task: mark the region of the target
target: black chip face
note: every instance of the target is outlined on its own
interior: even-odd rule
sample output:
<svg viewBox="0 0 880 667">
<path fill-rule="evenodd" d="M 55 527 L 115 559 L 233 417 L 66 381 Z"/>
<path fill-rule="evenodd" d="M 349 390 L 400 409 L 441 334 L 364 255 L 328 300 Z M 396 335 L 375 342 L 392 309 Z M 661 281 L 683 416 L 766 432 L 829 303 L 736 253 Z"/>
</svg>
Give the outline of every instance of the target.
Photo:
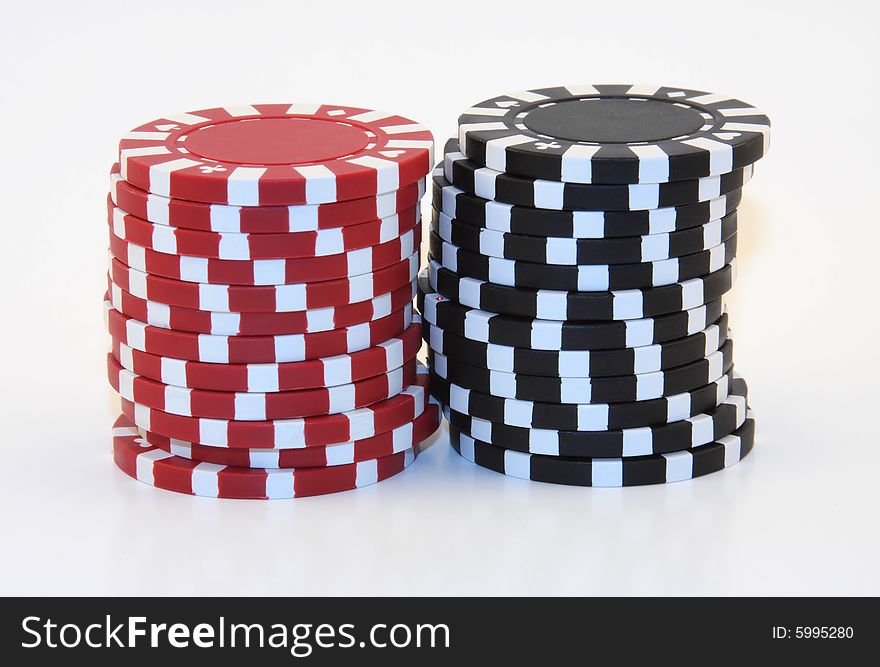
<svg viewBox="0 0 880 667">
<path fill-rule="evenodd" d="M 668 101 L 652 100 L 641 100 L 637 98 L 586 98 L 578 100 L 570 100 L 538 107 L 528 112 L 522 122 L 529 130 L 549 138 L 562 139 L 573 142 L 601 144 L 654 143 L 692 134 L 702 128 L 705 122 L 698 111 Z"/>
</svg>

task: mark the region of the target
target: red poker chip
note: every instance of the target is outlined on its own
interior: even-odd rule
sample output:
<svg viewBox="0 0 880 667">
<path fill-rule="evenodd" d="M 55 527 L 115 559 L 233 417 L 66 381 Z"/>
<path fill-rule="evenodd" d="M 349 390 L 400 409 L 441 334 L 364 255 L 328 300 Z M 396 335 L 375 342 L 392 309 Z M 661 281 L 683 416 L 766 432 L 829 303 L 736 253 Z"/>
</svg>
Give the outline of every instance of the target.
<svg viewBox="0 0 880 667">
<path fill-rule="evenodd" d="M 415 316 L 413 323 L 401 335 L 359 352 L 314 360 L 276 364 L 217 364 L 169 358 L 137 350 L 115 339 L 112 346 L 113 355 L 124 368 L 138 375 L 153 379 L 165 384 L 194 389 L 204 389 L 232 392 L 278 392 L 344 385 L 388 372 L 402 366 L 416 356 L 421 347 L 421 320 Z"/>
<path fill-rule="evenodd" d="M 404 261 L 373 273 L 323 282 L 265 286 L 250 286 L 186 282 L 144 273 L 127 266 L 111 256 L 109 271 L 111 281 L 126 291 L 140 298 L 161 303 L 199 310 L 218 312 L 251 313 L 291 312 L 345 305 L 369 300 L 379 295 L 389 293 L 412 282 L 417 278 L 420 258 L 417 252 Z"/>
<path fill-rule="evenodd" d="M 386 243 L 334 255 L 315 257 L 257 260 L 229 260 L 168 254 L 134 244 L 113 234 L 109 234 L 111 254 L 123 263 L 142 272 L 189 282 L 246 285 L 276 285 L 327 281 L 371 273 L 400 262 L 419 250 L 421 237 L 421 225 L 419 224 L 401 236 Z"/>
<path fill-rule="evenodd" d="M 402 366 L 384 373 L 349 384 L 300 390 L 265 393 L 257 392 L 234 392 L 186 388 L 162 383 L 153 379 L 140 376 L 122 367 L 112 354 L 107 354 L 108 379 L 112 387 L 126 400 L 172 414 L 191 417 L 245 421 L 261 421 L 299 418 L 342 413 L 365 407 L 397 395 L 414 381 L 416 370 L 415 359 L 409 360 Z"/>
<path fill-rule="evenodd" d="M 179 331 L 153 326 L 126 316 L 114 309 L 110 301 L 104 301 L 104 309 L 107 329 L 112 337 L 133 348 L 161 356 L 214 363 L 272 363 L 293 362 L 352 353 L 371 347 L 399 335 L 413 322 L 413 310 L 410 304 L 386 317 L 350 327 L 317 333 L 256 336 L 220 336 Z"/>
<path fill-rule="evenodd" d="M 123 179 L 150 193 L 192 201 L 247 206 L 315 204 L 356 199 L 394 191 L 427 175 L 433 164 L 433 138 L 426 128 L 402 116 L 359 108 L 299 103 L 226 107 L 201 110 L 160 118 L 135 128 L 119 141 L 119 160 Z"/>
<path fill-rule="evenodd" d="M 316 333 L 346 328 L 380 319 L 404 308 L 413 301 L 416 291 L 416 283 L 407 284 L 393 292 L 380 295 L 370 300 L 342 306 L 280 313 L 230 313 L 206 311 L 167 305 L 139 298 L 122 289 L 108 278 L 109 300 L 115 309 L 127 316 L 153 326 L 181 331 L 226 336 L 254 336 Z"/>
<path fill-rule="evenodd" d="M 247 468 L 270 468 L 331 467 L 350 464 L 393 455 L 417 447 L 426 440 L 440 427 L 440 410 L 437 404 L 431 403 L 419 417 L 392 430 L 361 440 L 342 444 L 294 449 L 228 449 L 188 443 L 138 429 L 140 437 L 150 445 L 179 457 L 195 461 Z"/>
<path fill-rule="evenodd" d="M 127 212 L 156 224 L 207 231 L 242 233 L 284 233 L 312 231 L 346 226 L 383 218 L 416 206 L 425 194 L 425 178 L 397 190 L 376 196 L 333 203 L 296 206 L 235 206 L 197 202 L 171 198 L 151 193 L 136 187 L 122 179 L 118 162 L 112 166 L 110 182 L 110 195 L 114 204 Z"/>
<path fill-rule="evenodd" d="M 297 449 L 346 443 L 371 437 L 379 433 L 387 432 L 416 419 L 428 406 L 428 376 L 426 367 L 418 363 L 416 381 L 398 395 L 370 406 L 344 413 L 283 420 L 251 421 L 199 418 L 175 415 L 121 399 L 122 412 L 140 428 L 171 438 L 214 447 L 257 449 Z"/>
<path fill-rule="evenodd" d="M 129 476 L 154 487 L 185 494 L 217 498 L 240 499 L 284 499 L 328 494 L 351 490 L 382 481 L 402 471 L 412 463 L 417 455 L 417 448 L 412 448 L 392 455 L 351 464 L 328 467 L 268 469 L 235 467 L 195 461 L 176 456 L 151 445 L 145 440 L 127 417 L 121 416 L 115 421 L 113 432 L 113 454 L 116 465 Z"/>
<path fill-rule="evenodd" d="M 317 257 L 335 255 L 390 242 L 416 227 L 420 221 L 420 206 L 415 206 L 385 218 L 343 227 L 313 231 L 278 234 L 259 234 L 211 232 L 157 225 L 114 206 L 108 196 L 108 223 L 112 234 L 143 247 L 168 254 L 232 260 L 254 260 Z"/>
</svg>

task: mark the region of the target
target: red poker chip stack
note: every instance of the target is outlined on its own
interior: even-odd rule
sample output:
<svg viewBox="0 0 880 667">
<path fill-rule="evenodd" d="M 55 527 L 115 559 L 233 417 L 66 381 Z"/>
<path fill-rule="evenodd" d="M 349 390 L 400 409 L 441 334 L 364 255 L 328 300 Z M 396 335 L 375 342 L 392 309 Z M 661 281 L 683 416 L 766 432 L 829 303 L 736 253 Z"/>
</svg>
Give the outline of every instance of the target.
<svg viewBox="0 0 880 667">
<path fill-rule="evenodd" d="M 122 138 L 108 196 L 109 265 L 105 312 L 113 347 L 107 359 L 108 379 L 122 399 L 122 414 L 114 425 L 113 447 L 115 464 L 130 476 L 159 488 L 195 495 L 228 498 L 286 498 L 337 492 L 381 481 L 406 468 L 439 424 L 439 407 L 428 398 L 426 369 L 415 359 L 421 343 L 421 322 L 413 310 L 421 235 L 420 203 L 432 162 L 433 140 L 429 130 L 399 115 L 335 105 L 275 104 L 215 108 L 165 117 L 137 127 Z"/>
</svg>

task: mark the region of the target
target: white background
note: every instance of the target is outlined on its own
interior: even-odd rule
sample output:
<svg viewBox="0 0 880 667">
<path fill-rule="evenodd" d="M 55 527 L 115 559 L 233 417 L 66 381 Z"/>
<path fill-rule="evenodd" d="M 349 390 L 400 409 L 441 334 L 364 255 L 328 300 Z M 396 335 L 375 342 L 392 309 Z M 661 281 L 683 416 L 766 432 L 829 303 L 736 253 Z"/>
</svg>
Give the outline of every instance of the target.
<svg viewBox="0 0 880 667">
<path fill-rule="evenodd" d="M 877 19 L 867 2 L 617 2 L 595 9 L 582 2 L 194 2 L 3 3 L 0 25 L 2 143 L 0 149 L 2 330 L 0 470 L 0 594 L 880 594 L 878 379 L 877 253 L 878 249 Z M 334 496 L 277 502 L 217 501 L 158 491 L 125 477 L 111 462 L 109 433 L 118 405 L 106 382 L 101 300 L 105 284 L 105 193 L 118 137 L 133 126 L 172 112 L 236 103 L 322 101 L 396 111 L 430 126 L 441 148 L 463 108 L 508 90 L 587 82 L 654 82 L 734 95 L 764 109 L 773 120 L 773 149 L 758 165 L 740 212 L 739 281 L 728 301 L 736 339 L 736 366 L 750 384 L 750 401 L 758 416 L 759 446 L 743 464 L 700 480 L 659 487 L 589 490 L 508 479 L 457 458 L 442 432 L 411 470 L 380 485 Z"/>
</svg>

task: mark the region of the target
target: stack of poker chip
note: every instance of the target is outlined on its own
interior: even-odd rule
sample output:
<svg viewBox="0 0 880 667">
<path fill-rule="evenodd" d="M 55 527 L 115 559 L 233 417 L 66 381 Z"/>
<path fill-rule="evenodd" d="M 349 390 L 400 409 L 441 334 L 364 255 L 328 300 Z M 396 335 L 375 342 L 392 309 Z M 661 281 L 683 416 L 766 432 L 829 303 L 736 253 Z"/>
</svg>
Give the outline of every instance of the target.
<svg viewBox="0 0 880 667">
<path fill-rule="evenodd" d="M 420 202 L 432 161 L 433 139 L 425 128 L 396 114 L 332 105 L 282 104 L 213 108 L 158 119 L 134 129 L 121 140 L 107 204 L 110 237 L 109 284 L 104 311 L 113 346 L 108 358 L 109 381 L 121 397 L 122 413 L 114 426 L 113 459 L 124 472 L 155 487 L 202 496 L 230 498 L 290 498 L 342 491 L 381 481 L 403 470 L 415 459 L 419 444 L 439 427 L 439 407 L 429 400 L 427 370 L 415 359 L 421 345 L 421 321 L 413 311 L 421 239 Z"/>
<path fill-rule="evenodd" d="M 716 472 L 741 460 L 754 446 L 754 423 L 747 405 L 747 385 L 733 368 L 733 345 L 722 297 L 734 284 L 738 205 L 743 187 L 768 146 L 769 121 L 761 112 L 739 100 L 699 91 L 668 87 L 616 85 L 583 85 L 524 91 L 477 103 L 459 118 L 459 137 L 446 144 L 444 163 L 433 173 L 433 214 L 428 271 L 420 277 L 419 303 L 429 348 L 433 395 L 443 404 L 453 446 L 466 460 L 507 475 L 546 482 L 590 486 L 626 486 L 672 482 Z"/>
</svg>

